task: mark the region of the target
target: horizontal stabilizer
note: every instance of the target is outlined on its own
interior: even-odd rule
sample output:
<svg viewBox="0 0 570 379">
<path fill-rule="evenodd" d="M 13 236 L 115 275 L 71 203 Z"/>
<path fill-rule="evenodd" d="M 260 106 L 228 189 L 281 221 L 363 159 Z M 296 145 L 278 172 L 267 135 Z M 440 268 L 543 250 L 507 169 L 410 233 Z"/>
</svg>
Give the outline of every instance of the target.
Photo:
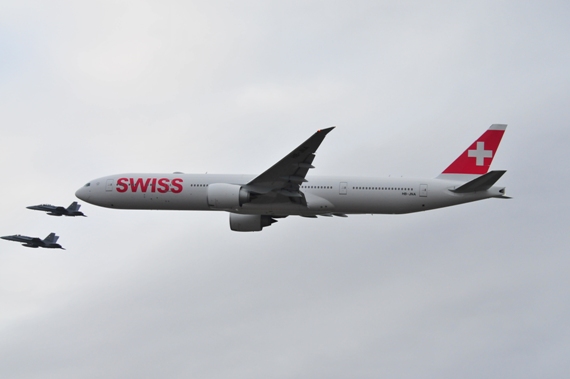
<svg viewBox="0 0 570 379">
<path fill-rule="evenodd" d="M 501 170 L 499 171 L 491 171 L 486 174 L 479 177 L 468 182 L 453 190 L 453 192 L 458 193 L 467 193 L 472 192 L 483 191 L 487 190 L 493 186 L 501 177 L 506 171 Z"/>
</svg>

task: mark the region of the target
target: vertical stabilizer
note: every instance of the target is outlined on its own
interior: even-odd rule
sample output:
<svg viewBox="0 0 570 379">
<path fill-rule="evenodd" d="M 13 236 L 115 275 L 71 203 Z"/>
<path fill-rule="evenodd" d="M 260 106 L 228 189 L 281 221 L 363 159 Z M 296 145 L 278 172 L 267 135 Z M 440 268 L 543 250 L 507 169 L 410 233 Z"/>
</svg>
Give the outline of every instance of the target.
<svg viewBox="0 0 570 379">
<path fill-rule="evenodd" d="M 56 243 L 59 238 L 55 233 L 50 233 L 44 240 L 44 242 L 49 243 Z"/>
<path fill-rule="evenodd" d="M 445 179 L 463 179 L 470 180 L 470 179 L 487 173 L 494 158 L 507 126 L 506 124 L 493 124 L 476 140 L 450 165 L 446 168 L 438 178 Z"/>
<path fill-rule="evenodd" d="M 80 205 L 76 202 L 74 201 L 67 209 L 70 211 L 78 211 L 80 209 L 81 205 Z"/>
</svg>

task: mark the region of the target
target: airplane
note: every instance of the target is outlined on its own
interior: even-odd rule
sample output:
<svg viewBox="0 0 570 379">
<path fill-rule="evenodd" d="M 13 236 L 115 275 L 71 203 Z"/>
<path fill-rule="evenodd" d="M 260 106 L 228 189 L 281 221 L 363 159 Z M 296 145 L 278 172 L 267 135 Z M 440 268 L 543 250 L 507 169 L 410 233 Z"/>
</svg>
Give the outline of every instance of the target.
<svg viewBox="0 0 570 379">
<path fill-rule="evenodd" d="M 298 147 L 260 175 L 194 174 L 127 173 L 102 177 L 89 182 L 76 191 L 76 197 L 93 205 L 116 209 L 229 211 L 230 229 L 234 231 L 259 231 L 283 218 L 293 215 L 314 218 L 318 216 L 332 216 L 345 217 L 350 214 L 403 214 L 431 210 L 491 198 L 510 198 L 505 195 L 505 188 L 493 186 L 506 171 L 488 171 L 507 126 L 503 124 L 493 124 L 436 178 L 380 178 L 345 176 L 307 176 L 314 160 L 316 151 L 326 136 L 335 127 L 319 130 Z"/>
<path fill-rule="evenodd" d="M 45 239 L 41 239 L 37 237 L 30 237 L 17 234 L 17 235 L 6 236 L 0 237 L 3 239 L 22 243 L 23 246 L 34 248 L 42 247 L 43 248 L 57 248 L 65 250 L 57 241 L 60 238 L 54 233 L 50 233 Z"/>
<path fill-rule="evenodd" d="M 47 212 L 48 215 L 55 216 L 72 216 L 70 217 L 80 216 L 87 217 L 83 213 L 79 211 L 81 205 L 74 201 L 69 207 L 65 208 L 61 206 L 56 206 L 48 204 L 44 204 L 25 207 L 28 209 L 42 211 Z"/>
</svg>

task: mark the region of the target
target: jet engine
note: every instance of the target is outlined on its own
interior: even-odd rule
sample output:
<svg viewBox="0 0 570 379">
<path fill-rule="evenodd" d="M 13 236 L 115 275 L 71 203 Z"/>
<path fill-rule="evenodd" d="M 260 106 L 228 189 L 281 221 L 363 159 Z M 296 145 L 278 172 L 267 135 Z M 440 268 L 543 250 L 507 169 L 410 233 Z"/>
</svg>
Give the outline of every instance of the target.
<svg viewBox="0 0 570 379">
<path fill-rule="evenodd" d="M 248 232 L 249 231 L 261 231 L 263 227 L 269 226 L 278 221 L 273 218 L 269 216 L 263 215 L 241 214 L 230 213 L 230 226 L 231 230 L 236 231 Z"/>
<path fill-rule="evenodd" d="M 208 185 L 207 196 L 208 205 L 215 209 L 235 209 L 250 201 L 250 193 L 239 185 L 224 183 L 216 183 Z"/>
</svg>

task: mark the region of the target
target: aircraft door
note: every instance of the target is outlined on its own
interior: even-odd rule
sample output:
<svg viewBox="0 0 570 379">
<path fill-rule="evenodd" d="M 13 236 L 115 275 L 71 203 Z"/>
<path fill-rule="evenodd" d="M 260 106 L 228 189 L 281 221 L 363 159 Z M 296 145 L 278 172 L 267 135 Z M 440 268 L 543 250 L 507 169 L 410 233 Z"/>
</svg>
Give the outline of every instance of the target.
<svg viewBox="0 0 570 379">
<path fill-rule="evenodd" d="M 419 196 L 422 197 L 427 197 L 428 193 L 428 185 L 426 184 L 420 184 Z"/>
<path fill-rule="evenodd" d="M 348 186 L 347 187 L 347 182 L 340 182 L 339 187 L 339 194 L 341 195 L 345 195 L 347 194 L 347 190 Z"/>
<path fill-rule="evenodd" d="M 107 192 L 109 192 L 113 190 L 113 184 L 114 180 L 112 179 L 107 179 L 106 186 L 106 188 L 105 188 Z"/>
</svg>

